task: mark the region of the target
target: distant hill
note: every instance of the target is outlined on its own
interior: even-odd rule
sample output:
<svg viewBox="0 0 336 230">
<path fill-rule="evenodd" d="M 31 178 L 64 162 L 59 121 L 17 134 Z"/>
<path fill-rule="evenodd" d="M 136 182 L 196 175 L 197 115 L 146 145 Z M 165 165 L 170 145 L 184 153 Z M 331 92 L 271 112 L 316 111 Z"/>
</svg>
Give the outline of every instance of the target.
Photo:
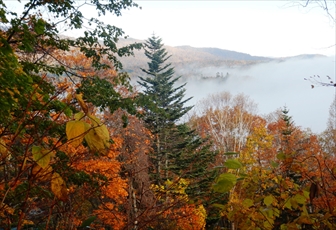
<svg viewBox="0 0 336 230">
<path fill-rule="evenodd" d="M 189 46 L 178 46 L 174 48 L 176 48 L 186 50 L 194 50 L 200 52 L 204 52 L 212 55 L 215 57 L 220 58 L 226 60 L 231 60 L 250 61 L 268 61 L 272 60 L 271 58 L 255 56 L 252 56 L 249 54 L 233 51 L 216 48 L 196 48 Z"/>
<path fill-rule="evenodd" d="M 291 57 L 275 58 L 255 56 L 245 53 L 215 48 L 197 48 L 189 46 L 164 46 L 171 57 L 169 61 L 175 69 L 176 74 L 180 75 L 184 78 L 187 78 L 191 76 L 196 77 L 204 77 L 200 70 L 203 69 L 220 69 L 219 72 L 207 73 L 206 78 L 215 77 L 222 74 L 226 75 L 228 69 L 237 68 L 244 68 L 255 64 L 273 61 L 280 62 L 292 59 L 306 59 L 324 56 L 317 54 L 304 54 Z M 147 68 L 148 59 L 144 54 L 143 50 L 135 51 L 135 56 L 120 58 L 124 68 L 123 71 L 128 72 L 133 79 L 145 75 L 139 68 Z M 137 39 L 130 38 L 126 39 L 119 39 L 118 46 L 124 46 L 128 44 L 136 42 L 140 43 L 144 43 L 145 41 Z M 222 73 L 221 69 L 225 69 Z"/>
<path fill-rule="evenodd" d="M 176 74 L 186 76 L 197 74 L 197 68 L 216 67 L 226 66 L 230 68 L 237 66 L 246 66 L 258 63 L 272 61 L 272 58 L 252 56 L 248 54 L 244 53 L 216 48 L 197 48 L 189 46 L 178 46 L 174 47 L 170 46 L 164 46 L 171 57 L 169 61 L 175 68 Z M 144 54 L 143 50 L 135 51 L 135 57 L 122 57 L 120 59 L 123 64 L 124 70 L 129 73 L 131 77 L 143 76 L 143 72 L 139 68 L 147 68 L 148 59 Z M 124 46 L 131 43 L 137 42 L 144 43 L 144 41 L 135 39 L 122 39 L 118 42 L 118 46 Z M 196 67 L 190 70 L 190 66 Z"/>
</svg>

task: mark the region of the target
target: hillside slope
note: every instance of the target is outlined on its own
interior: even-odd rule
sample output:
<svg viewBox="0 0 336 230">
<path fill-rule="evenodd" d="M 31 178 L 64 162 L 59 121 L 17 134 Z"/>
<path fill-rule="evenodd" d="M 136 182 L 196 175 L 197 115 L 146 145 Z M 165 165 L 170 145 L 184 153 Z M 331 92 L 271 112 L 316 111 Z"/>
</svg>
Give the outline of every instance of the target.
<svg viewBox="0 0 336 230">
<path fill-rule="evenodd" d="M 224 75 L 226 75 L 228 70 L 235 68 L 245 68 L 254 64 L 263 63 L 272 61 L 281 62 L 291 59 L 309 59 L 324 55 L 316 54 L 303 54 L 292 57 L 274 58 L 255 56 L 245 53 L 215 48 L 197 48 L 189 46 L 164 46 L 171 57 L 169 61 L 175 69 L 176 75 L 182 75 L 183 78 L 187 78 L 191 76 L 198 78 L 209 78 Z M 123 71 L 127 71 L 133 80 L 140 76 L 144 76 L 144 74 L 140 68 L 146 69 L 148 60 L 144 53 L 144 49 L 139 51 L 135 51 L 135 55 L 130 57 L 124 57 L 120 58 L 124 68 Z M 143 43 L 146 41 L 130 38 L 126 39 L 120 39 L 117 46 L 121 47 L 134 42 Z M 202 69 L 212 70 L 204 75 L 199 71 Z"/>
</svg>

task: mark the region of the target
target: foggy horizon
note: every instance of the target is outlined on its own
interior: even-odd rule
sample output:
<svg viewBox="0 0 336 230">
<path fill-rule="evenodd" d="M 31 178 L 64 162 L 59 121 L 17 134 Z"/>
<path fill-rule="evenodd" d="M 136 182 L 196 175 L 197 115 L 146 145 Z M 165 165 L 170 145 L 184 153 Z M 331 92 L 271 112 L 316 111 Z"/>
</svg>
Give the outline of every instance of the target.
<svg viewBox="0 0 336 230">
<path fill-rule="evenodd" d="M 212 94 L 226 91 L 231 93 L 234 96 L 242 93 L 255 102 L 258 106 L 258 115 L 266 115 L 282 108 L 286 107 L 289 111 L 289 115 L 292 116 L 294 123 L 304 129 L 311 129 L 312 132 L 319 133 L 326 129 L 327 122 L 329 115 L 329 109 L 335 97 L 335 88 L 316 85 L 312 90 L 312 83 L 303 79 L 315 75 L 319 75 L 324 82 L 329 82 L 326 76 L 330 76 L 335 81 L 335 56 L 333 57 L 318 57 L 306 59 L 295 58 L 286 60 L 281 62 L 275 61 L 264 63 L 256 64 L 246 67 L 229 68 L 225 66 L 221 67 L 217 67 L 195 68 L 195 65 L 188 66 L 190 71 L 193 71 L 194 75 L 183 80 L 186 82 L 186 94 L 185 98 L 193 97 L 186 105 L 197 105 L 197 102 Z M 202 76 L 215 76 L 216 73 L 223 73 L 224 78 L 216 78 L 202 79 Z M 182 75 L 188 72 L 188 68 L 181 70 L 175 68 L 176 75 Z"/>
</svg>

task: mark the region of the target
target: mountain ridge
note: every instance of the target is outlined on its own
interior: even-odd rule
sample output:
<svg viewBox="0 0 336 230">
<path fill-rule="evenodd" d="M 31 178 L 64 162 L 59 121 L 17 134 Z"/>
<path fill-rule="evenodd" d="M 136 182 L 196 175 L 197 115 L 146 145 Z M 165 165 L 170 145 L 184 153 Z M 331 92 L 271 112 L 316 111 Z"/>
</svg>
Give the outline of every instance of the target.
<svg viewBox="0 0 336 230">
<path fill-rule="evenodd" d="M 175 48 L 186 49 L 196 49 L 213 55 L 218 57 L 223 58 L 227 60 L 271 60 L 272 58 L 265 57 L 259 56 L 254 56 L 246 53 L 230 50 L 213 47 L 199 47 L 199 48 L 186 45 L 184 46 L 174 46 Z"/>
<path fill-rule="evenodd" d="M 325 57 L 324 55 L 316 54 L 301 54 L 296 56 L 276 58 L 258 56 L 254 56 L 246 53 L 212 47 L 206 47 L 198 48 L 187 45 L 179 46 L 175 46 L 163 45 L 170 56 L 171 54 L 169 61 L 175 69 L 176 74 L 181 75 L 184 77 L 188 77 L 192 75 L 199 74 L 198 70 L 203 68 L 220 67 L 225 67 L 229 69 L 234 68 L 243 68 L 251 65 L 273 61 L 280 62 L 295 58 L 300 59 L 320 57 Z M 124 66 L 123 71 L 128 72 L 132 79 L 144 75 L 140 68 L 146 68 L 148 60 L 143 50 L 135 50 L 134 56 L 126 57 L 121 57 L 120 60 Z M 135 42 L 142 43 L 146 42 L 143 40 L 131 38 L 120 39 L 118 44 L 121 47 Z"/>
</svg>

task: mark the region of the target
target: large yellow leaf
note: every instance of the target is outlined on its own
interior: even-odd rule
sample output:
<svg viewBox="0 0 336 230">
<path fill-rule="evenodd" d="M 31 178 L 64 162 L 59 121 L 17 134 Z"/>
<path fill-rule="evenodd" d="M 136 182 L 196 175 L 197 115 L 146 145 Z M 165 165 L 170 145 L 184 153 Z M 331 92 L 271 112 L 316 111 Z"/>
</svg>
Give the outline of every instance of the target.
<svg viewBox="0 0 336 230">
<path fill-rule="evenodd" d="M 57 173 L 55 172 L 52 177 L 51 184 L 51 190 L 55 195 L 58 199 L 63 200 L 65 200 L 67 196 L 67 191 L 65 183 L 61 176 Z"/>
<path fill-rule="evenodd" d="M 51 158 L 55 155 L 54 151 L 51 151 L 47 149 L 42 148 L 38 146 L 33 146 L 32 149 L 33 160 L 37 163 L 40 167 L 45 168 L 49 165 Z"/>
<path fill-rule="evenodd" d="M 110 137 L 109 132 L 107 128 L 97 117 L 90 115 L 89 114 L 89 118 L 91 119 L 92 124 L 92 128 L 85 137 L 85 139 L 91 149 L 98 151 L 103 154 L 105 154 L 107 149 L 110 147 Z"/>
<path fill-rule="evenodd" d="M 92 129 L 85 135 L 85 139 L 87 143 L 91 150 L 96 151 L 104 155 L 106 154 L 106 148 L 104 142 L 97 134 L 95 130 L 96 129 Z"/>
<path fill-rule="evenodd" d="M 90 125 L 83 121 L 68 121 L 66 125 L 66 133 L 68 141 L 75 147 L 78 147 L 82 142 L 86 133 L 90 127 Z"/>
</svg>

